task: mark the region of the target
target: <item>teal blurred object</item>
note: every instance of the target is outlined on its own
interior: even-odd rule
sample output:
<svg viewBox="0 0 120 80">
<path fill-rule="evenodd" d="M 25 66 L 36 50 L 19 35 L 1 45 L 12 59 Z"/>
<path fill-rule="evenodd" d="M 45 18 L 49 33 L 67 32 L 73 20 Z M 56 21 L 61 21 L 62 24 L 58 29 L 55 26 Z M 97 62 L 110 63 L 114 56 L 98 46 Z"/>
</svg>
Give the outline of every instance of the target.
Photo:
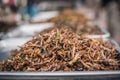
<svg viewBox="0 0 120 80">
<path fill-rule="evenodd" d="M 38 13 L 38 11 L 35 5 L 33 5 L 30 10 L 29 16 L 30 15 L 32 17 Z"/>
<path fill-rule="evenodd" d="M 38 12 L 34 2 L 36 1 L 33 0 L 28 0 L 27 7 L 27 11 L 30 17 L 32 17 L 38 13 L 36 12 Z"/>
</svg>

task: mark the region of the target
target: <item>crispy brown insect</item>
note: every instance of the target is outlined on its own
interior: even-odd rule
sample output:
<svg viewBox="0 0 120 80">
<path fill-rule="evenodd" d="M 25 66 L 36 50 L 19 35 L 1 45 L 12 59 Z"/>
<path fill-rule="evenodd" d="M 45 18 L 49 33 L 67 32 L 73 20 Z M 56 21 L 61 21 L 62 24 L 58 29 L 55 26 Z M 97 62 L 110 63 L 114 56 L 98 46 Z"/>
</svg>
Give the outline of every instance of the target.
<svg viewBox="0 0 120 80">
<path fill-rule="evenodd" d="M 53 30 L 49 32 L 44 34 L 40 34 L 22 46 L 20 50 L 16 50 L 12 52 L 15 55 L 11 55 L 11 56 L 8 60 L 4 61 L 0 64 L 0 70 L 3 71 L 36 71 L 77 71 L 75 70 L 84 71 L 90 71 L 95 70 L 93 71 L 106 70 L 119 70 L 120 68 L 120 60 L 115 56 L 118 56 L 119 55 L 117 51 L 114 46 L 113 46 L 109 43 L 101 39 L 91 39 L 82 37 L 82 38 L 74 33 L 72 30 L 64 28 L 60 28 L 62 29 L 53 29 Z"/>
</svg>

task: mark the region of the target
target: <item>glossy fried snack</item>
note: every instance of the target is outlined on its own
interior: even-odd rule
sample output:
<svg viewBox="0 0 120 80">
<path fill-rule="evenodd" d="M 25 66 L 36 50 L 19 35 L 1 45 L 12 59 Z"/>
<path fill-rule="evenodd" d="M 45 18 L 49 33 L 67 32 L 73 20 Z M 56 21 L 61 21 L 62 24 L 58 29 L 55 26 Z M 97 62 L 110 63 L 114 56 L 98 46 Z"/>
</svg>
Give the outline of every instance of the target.
<svg viewBox="0 0 120 80">
<path fill-rule="evenodd" d="M 91 20 L 83 15 L 83 14 L 75 12 L 75 11 L 70 10 L 66 10 L 62 12 L 61 11 L 60 15 L 57 16 L 51 19 L 50 19 L 47 21 L 45 22 L 51 22 L 55 23 L 55 27 L 56 26 L 59 24 L 61 24 L 69 26 L 75 33 L 79 34 L 80 33 L 88 35 L 89 33 L 89 35 L 96 34 L 103 34 L 103 32 L 96 26 L 98 25 L 89 25 L 88 23 L 92 21 L 93 20 Z"/>
<path fill-rule="evenodd" d="M 65 10 L 62 12 L 57 16 L 53 18 L 48 20 L 48 22 L 53 22 L 57 24 L 58 23 L 61 21 L 65 21 L 74 22 L 79 22 L 83 24 L 91 20 L 87 18 L 83 15 L 85 14 L 78 13 L 72 10 Z"/>
<path fill-rule="evenodd" d="M 94 24 L 90 25 L 88 24 L 90 23 L 87 23 L 83 25 L 79 23 L 72 24 L 65 22 L 60 22 L 53 27 L 46 29 L 39 33 L 44 33 L 49 32 L 55 28 L 60 28 L 58 29 L 65 28 L 69 28 L 70 29 L 75 33 L 79 35 L 83 34 L 82 35 L 84 36 L 95 35 L 101 35 L 104 33 L 96 26 L 98 25 L 92 25 Z"/>
<path fill-rule="evenodd" d="M 0 66 L 0 70 L 3 71 L 13 71 L 38 72 L 43 72 L 52 71 L 50 72 L 57 71 L 102 71 L 115 70 L 119 70 L 120 68 L 120 61 L 117 57 L 119 54 L 114 46 L 113 46 L 108 42 L 105 41 L 101 39 L 92 39 L 86 38 L 79 36 L 72 31 L 72 30 L 64 28 L 58 29 L 57 28 L 52 30 L 48 33 L 40 34 L 35 37 L 34 38 L 23 45 L 20 50 L 16 50 L 12 52 L 12 54 L 8 60 L 1 62 Z"/>
</svg>

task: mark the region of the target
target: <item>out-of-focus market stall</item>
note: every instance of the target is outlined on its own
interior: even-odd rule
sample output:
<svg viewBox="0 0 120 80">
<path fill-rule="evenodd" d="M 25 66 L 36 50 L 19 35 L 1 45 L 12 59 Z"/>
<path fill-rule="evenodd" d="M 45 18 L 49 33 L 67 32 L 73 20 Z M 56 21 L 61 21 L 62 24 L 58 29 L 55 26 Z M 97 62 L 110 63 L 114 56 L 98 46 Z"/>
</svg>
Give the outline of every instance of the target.
<svg viewBox="0 0 120 80">
<path fill-rule="evenodd" d="M 119 47 L 120 41 L 120 0 L 0 0 L 0 79 L 3 80 L 5 79 L 10 80 L 24 80 L 28 79 L 33 80 L 69 80 L 84 80 L 88 79 L 93 80 L 109 80 L 107 79 L 114 80 L 119 80 L 120 78 L 120 45 Z"/>
</svg>

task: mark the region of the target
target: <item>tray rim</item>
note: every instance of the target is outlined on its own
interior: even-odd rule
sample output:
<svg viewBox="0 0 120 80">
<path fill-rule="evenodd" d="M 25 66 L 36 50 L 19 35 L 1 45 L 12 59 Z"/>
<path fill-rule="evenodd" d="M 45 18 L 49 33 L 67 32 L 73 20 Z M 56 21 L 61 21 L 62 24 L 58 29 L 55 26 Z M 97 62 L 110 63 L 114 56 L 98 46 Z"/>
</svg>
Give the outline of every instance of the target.
<svg viewBox="0 0 120 80">
<path fill-rule="evenodd" d="M 120 75 L 120 70 L 115 70 L 117 71 L 81 71 L 67 72 L 0 72 L 0 76 L 6 76 L 4 75 L 9 76 L 92 76 L 97 75 L 95 76 L 104 75 L 105 76 L 110 75 L 114 76 L 115 75 Z"/>
</svg>

